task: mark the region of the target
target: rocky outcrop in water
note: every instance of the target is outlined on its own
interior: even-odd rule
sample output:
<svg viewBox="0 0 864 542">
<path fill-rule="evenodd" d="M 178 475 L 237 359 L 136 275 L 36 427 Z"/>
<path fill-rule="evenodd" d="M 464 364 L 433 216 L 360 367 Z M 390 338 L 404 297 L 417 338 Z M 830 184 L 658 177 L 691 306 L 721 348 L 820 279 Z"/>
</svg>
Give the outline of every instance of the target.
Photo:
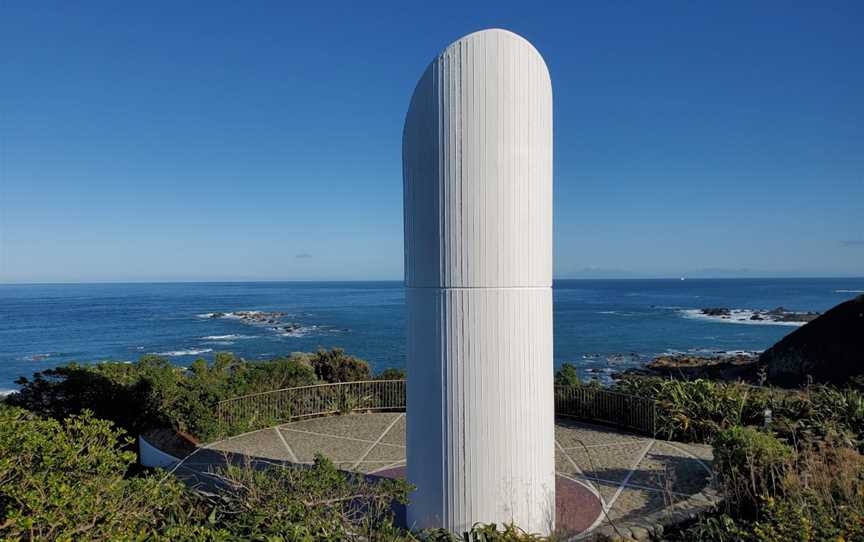
<svg viewBox="0 0 864 542">
<path fill-rule="evenodd" d="M 766 367 L 769 383 L 786 386 L 798 386 L 806 383 L 809 375 L 816 382 L 843 384 L 853 377 L 864 375 L 864 294 L 836 306 L 788 335 L 760 355 L 759 363 Z"/>
<path fill-rule="evenodd" d="M 666 354 L 657 357 L 642 370 L 641 374 L 647 374 L 689 379 L 701 378 L 732 381 L 739 380 L 753 380 L 757 375 L 758 352 L 746 352 L 724 353 L 703 355 L 685 354 Z"/>
<path fill-rule="evenodd" d="M 245 324 L 261 326 L 266 326 L 271 330 L 287 334 L 300 332 L 306 328 L 296 323 L 287 322 L 283 322 L 283 318 L 290 315 L 283 312 L 251 311 L 234 311 L 232 312 L 218 312 L 208 313 L 200 316 L 212 319 L 228 319 L 237 320 Z"/>
<path fill-rule="evenodd" d="M 750 311 L 741 309 L 733 309 L 722 307 L 713 307 L 703 308 L 699 311 L 703 316 L 722 319 L 746 320 L 788 323 L 804 323 L 812 321 L 819 316 L 819 313 L 810 311 L 806 312 L 794 311 L 789 310 L 781 306 L 770 310 L 754 310 Z"/>
</svg>

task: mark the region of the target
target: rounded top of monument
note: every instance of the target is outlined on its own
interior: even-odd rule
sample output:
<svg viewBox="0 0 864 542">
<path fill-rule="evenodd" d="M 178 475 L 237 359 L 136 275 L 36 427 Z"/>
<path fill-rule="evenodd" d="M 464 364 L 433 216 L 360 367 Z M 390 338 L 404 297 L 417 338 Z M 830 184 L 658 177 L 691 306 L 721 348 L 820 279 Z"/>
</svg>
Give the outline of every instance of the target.
<svg viewBox="0 0 864 542">
<path fill-rule="evenodd" d="M 473 32 L 461 37 L 450 44 L 442 51 L 439 57 L 443 56 L 465 43 L 478 41 L 487 43 L 496 40 L 505 39 L 522 44 L 526 50 L 531 52 L 539 58 L 545 68 L 546 66 L 545 61 L 540 53 L 532 43 L 522 36 L 510 30 L 499 28 L 489 28 Z"/>
<path fill-rule="evenodd" d="M 406 285 L 413 288 L 465 287 L 470 288 L 550 287 L 552 278 L 552 205 L 553 97 L 548 69 L 541 55 L 527 40 L 505 29 L 488 29 L 466 35 L 448 46 L 428 66 L 413 92 L 403 130 L 403 179 Z"/>
</svg>

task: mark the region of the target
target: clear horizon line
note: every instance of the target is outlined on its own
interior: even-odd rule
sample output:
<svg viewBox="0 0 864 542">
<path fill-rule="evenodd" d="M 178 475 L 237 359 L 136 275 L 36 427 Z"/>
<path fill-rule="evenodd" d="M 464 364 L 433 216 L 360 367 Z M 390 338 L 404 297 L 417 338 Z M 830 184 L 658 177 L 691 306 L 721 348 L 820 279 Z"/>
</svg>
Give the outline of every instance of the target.
<svg viewBox="0 0 864 542">
<path fill-rule="evenodd" d="M 90 284 L 95 285 L 118 284 L 207 284 L 282 283 L 404 283 L 404 279 L 227 279 L 225 280 L 96 280 L 66 281 L 22 281 L 0 282 L 0 286 L 49 285 L 77 285 Z M 843 279 L 864 280 L 864 275 L 822 275 L 818 276 L 794 275 L 716 276 L 718 277 L 707 276 L 689 277 L 682 275 L 664 276 L 598 277 L 553 277 L 553 281 L 620 281 L 653 280 L 661 281 L 670 280 L 678 281 L 685 280 L 832 280 Z"/>
</svg>

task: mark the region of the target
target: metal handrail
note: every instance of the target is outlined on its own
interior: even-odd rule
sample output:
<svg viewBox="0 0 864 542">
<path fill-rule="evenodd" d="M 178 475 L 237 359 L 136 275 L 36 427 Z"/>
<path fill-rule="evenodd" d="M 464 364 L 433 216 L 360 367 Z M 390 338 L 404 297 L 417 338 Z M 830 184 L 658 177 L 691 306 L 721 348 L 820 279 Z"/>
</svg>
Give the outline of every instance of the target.
<svg viewBox="0 0 864 542">
<path fill-rule="evenodd" d="M 278 393 L 279 392 L 283 392 L 300 390 L 312 388 L 318 388 L 335 387 L 353 384 L 358 384 L 384 382 L 407 382 L 403 379 L 397 379 L 395 380 L 373 380 L 353 381 L 315 384 L 303 386 L 275 389 L 277 390 L 270 390 L 237 396 L 222 400 L 217 403 L 217 405 L 251 397 Z"/>
<path fill-rule="evenodd" d="M 651 399 L 590 386 L 555 386 L 555 415 L 572 417 L 628 429 L 654 436 L 657 430 L 656 423 L 657 419 L 656 402 Z"/>
<path fill-rule="evenodd" d="M 223 431 L 232 432 L 264 427 L 301 418 L 342 412 L 380 410 L 405 410 L 405 380 L 366 380 L 286 388 L 249 394 L 220 401 L 216 404 L 217 416 Z"/>
<path fill-rule="evenodd" d="M 406 380 L 366 380 L 349 382 L 319 384 L 254 393 L 222 400 L 216 404 L 217 418 L 227 431 L 249 430 L 303 418 L 340 412 L 386 410 L 404 410 L 406 406 Z M 554 393 L 555 414 L 633 430 L 653 436 L 656 432 L 656 403 L 650 399 L 607 390 L 592 386 L 556 386 Z"/>
</svg>

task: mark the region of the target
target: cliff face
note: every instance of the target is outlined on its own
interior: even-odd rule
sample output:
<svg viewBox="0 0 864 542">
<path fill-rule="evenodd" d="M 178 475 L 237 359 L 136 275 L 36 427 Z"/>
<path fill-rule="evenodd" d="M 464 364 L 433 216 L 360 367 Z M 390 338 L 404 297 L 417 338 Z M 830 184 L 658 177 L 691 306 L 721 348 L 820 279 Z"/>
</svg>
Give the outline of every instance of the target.
<svg viewBox="0 0 864 542">
<path fill-rule="evenodd" d="M 796 386 L 805 384 L 807 375 L 811 375 L 815 382 L 842 384 L 851 377 L 864 374 L 864 294 L 840 304 L 785 337 L 760 356 L 759 364 L 767 367 L 769 383 L 777 385 Z"/>
</svg>

